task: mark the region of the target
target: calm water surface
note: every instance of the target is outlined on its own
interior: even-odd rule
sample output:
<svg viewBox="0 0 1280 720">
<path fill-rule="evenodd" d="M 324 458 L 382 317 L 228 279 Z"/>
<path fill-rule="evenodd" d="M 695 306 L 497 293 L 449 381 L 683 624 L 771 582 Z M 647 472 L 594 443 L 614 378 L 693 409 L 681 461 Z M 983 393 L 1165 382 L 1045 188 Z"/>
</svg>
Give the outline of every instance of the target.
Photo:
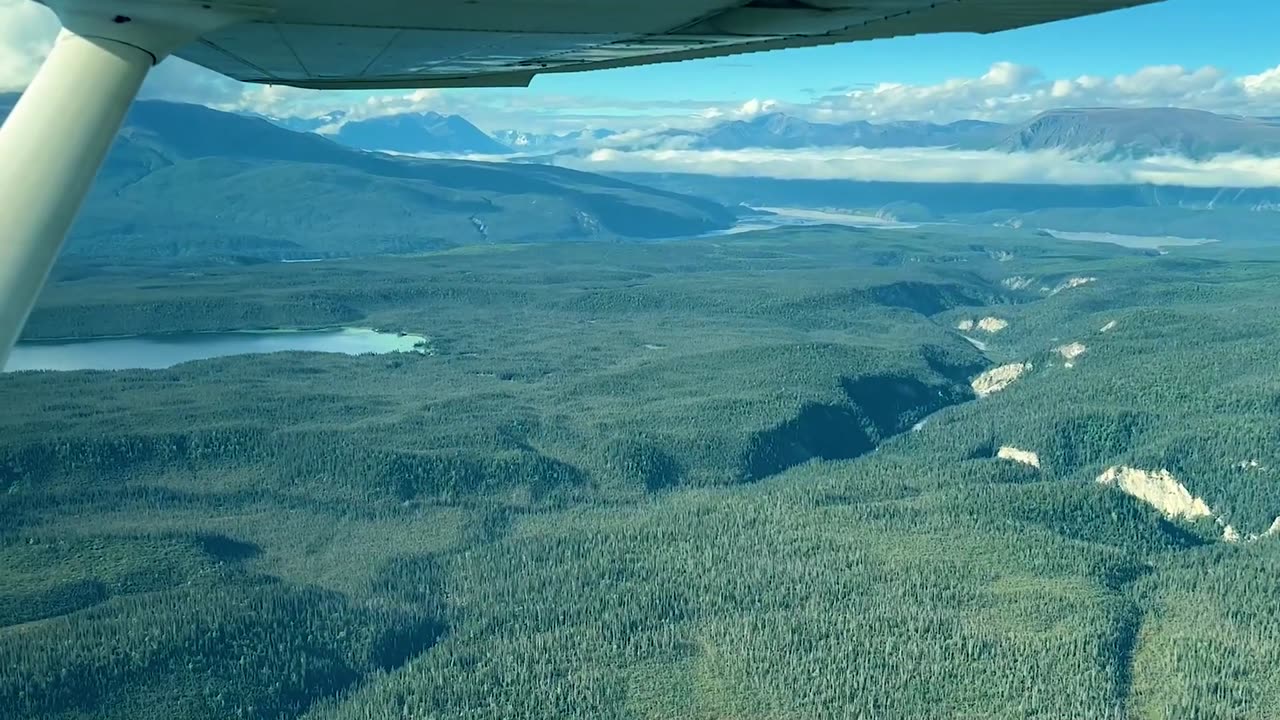
<svg viewBox="0 0 1280 720">
<path fill-rule="evenodd" d="M 325 330 L 293 331 L 288 330 L 121 337 L 18 343 L 9 359 L 4 371 L 35 370 L 130 369 L 134 368 L 159 369 L 194 360 L 234 355 L 295 351 L 325 352 L 355 355 L 370 353 L 408 352 L 419 350 L 425 339 L 420 336 L 383 333 L 368 329 L 342 328 Z"/>
</svg>

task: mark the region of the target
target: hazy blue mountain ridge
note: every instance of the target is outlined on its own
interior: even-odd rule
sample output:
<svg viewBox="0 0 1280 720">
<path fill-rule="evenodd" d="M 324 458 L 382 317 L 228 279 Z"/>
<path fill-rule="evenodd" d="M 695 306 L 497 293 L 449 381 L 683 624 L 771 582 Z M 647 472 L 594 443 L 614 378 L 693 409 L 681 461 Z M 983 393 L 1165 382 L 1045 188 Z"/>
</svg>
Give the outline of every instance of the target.
<svg viewBox="0 0 1280 720">
<path fill-rule="evenodd" d="M 239 255 L 269 259 L 417 251 L 474 243 L 655 238 L 695 234 L 729 227 L 736 215 L 718 203 L 639 186 L 622 180 L 550 166 L 419 159 L 352 150 L 317 134 L 288 131 L 263 119 L 216 111 L 203 106 L 144 100 L 134 105 L 71 235 L 67 252 L 94 255 L 127 252 L 146 256 Z M 6 115 L 17 96 L 0 96 L 0 116 Z"/>
<path fill-rule="evenodd" d="M 1206 111 L 1172 108 L 1153 108 L 1131 109 L 1099 108 L 1046 112 L 1019 126 L 1014 126 L 992 149 L 1014 152 L 1100 148 L 1099 159 L 1138 158 L 1172 154 L 1197 159 L 1204 159 L 1218 154 L 1233 153 L 1267 156 L 1280 153 L 1280 125 L 1261 119 L 1220 115 Z"/>
<path fill-rule="evenodd" d="M 1051 110 L 1023 122 L 1005 124 L 969 119 L 943 124 L 920 121 L 821 123 L 782 113 L 768 113 L 748 119 L 726 121 L 701 129 L 669 129 L 648 134 L 624 144 L 611 139 L 608 146 L 633 150 L 662 146 L 677 138 L 686 147 L 705 150 L 792 149 L 835 147 L 894 148 L 930 147 L 1017 152 L 1056 150 L 1075 152 L 1094 150 L 1094 159 L 1143 158 L 1171 154 L 1200 159 L 1227 152 L 1267 156 L 1280 153 L 1280 123 L 1275 119 L 1226 116 L 1200 110 L 1173 108 L 1090 108 Z M 505 130 L 497 134 L 518 150 L 592 151 L 603 135 L 568 134 L 551 137 Z M 519 137 L 539 139 L 516 148 L 512 141 Z"/>
<path fill-rule="evenodd" d="M 1047 111 L 1023 122 L 1005 123 L 971 120 L 940 123 L 921 121 L 870 122 L 863 120 L 839 123 L 813 122 L 781 111 L 716 123 L 704 128 L 662 128 L 652 132 L 624 133 L 605 128 L 586 128 L 569 132 L 543 133 L 504 128 L 488 134 L 457 114 L 409 113 L 345 122 L 341 111 L 314 118 L 274 119 L 275 123 L 293 130 L 310 131 L 328 127 L 338 142 L 362 149 L 410 153 L 582 155 L 604 147 L 622 150 L 642 150 L 675 145 L 700 150 L 793 149 L 836 147 L 893 148 L 934 147 L 1011 152 L 1054 150 L 1091 154 L 1096 159 L 1144 158 L 1172 154 L 1201 160 L 1224 152 L 1268 156 L 1280 152 L 1280 124 L 1276 119 L 1227 116 L 1201 110 L 1177 108 L 1071 108 Z"/>
<path fill-rule="evenodd" d="M 434 153 L 499 155 L 511 153 L 512 149 L 495 140 L 460 115 L 444 115 L 434 112 L 400 114 L 345 122 L 333 137 L 342 144 L 365 150 L 410 153 Z"/>
</svg>

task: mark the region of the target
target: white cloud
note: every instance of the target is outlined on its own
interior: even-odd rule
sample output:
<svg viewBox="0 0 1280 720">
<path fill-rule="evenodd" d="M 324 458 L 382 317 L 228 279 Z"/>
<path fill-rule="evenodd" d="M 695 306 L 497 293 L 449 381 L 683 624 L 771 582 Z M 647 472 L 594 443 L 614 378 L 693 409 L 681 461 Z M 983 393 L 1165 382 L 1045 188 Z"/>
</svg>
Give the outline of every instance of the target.
<svg viewBox="0 0 1280 720">
<path fill-rule="evenodd" d="M 762 114 L 766 114 L 775 111 L 778 106 L 778 102 L 774 100 L 762 100 L 754 98 L 745 102 L 737 108 L 733 114 L 738 117 L 753 117 Z"/>
<path fill-rule="evenodd" d="M 140 93 L 140 97 L 147 99 L 161 99 L 202 104 L 217 108 L 221 108 L 238 103 L 240 98 L 249 87 L 227 77 L 178 58 L 170 57 L 158 64 L 150 73 Z"/>
<path fill-rule="evenodd" d="M 783 179 L 825 179 L 902 182 L 938 182 L 1093 185 L 1100 184 L 1146 184 L 1200 187 L 1280 187 L 1280 160 L 1238 155 L 1223 155 L 1201 162 L 1178 157 L 1161 157 L 1100 163 L 1090 159 L 1090 154 L 1049 151 L 1010 154 L 994 151 L 961 151 L 938 148 L 844 149 L 825 148 L 805 150 L 741 150 L 729 151 L 600 149 L 585 156 L 560 158 L 558 164 L 586 171 L 677 172 L 739 177 L 769 177 Z"/>
<path fill-rule="evenodd" d="M 693 134 L 666 127 L 649 129 L 636 129 L 620 132 L 605 139 L 593 142 L 593 147 L 618 149 L 641 148 L 649 150 L 682 150 L 690 148 L 699 138 Z"/>
<path fill-rule="evenodd" d="M 52 12 L 42 5 L 26 0 L 0 0 L 0 92 L 20 90 L 28 83 L 51 46 L 58 29 L 58 23 Z"/>
<path fill-rule="evenodd" d="M 141 98 L 196 103 L 224 111 L 253 113 L 275 117 L 317 117 L 340 107 L 354 107 L 364 98 L 354 99 L 349 92 L 324 92 L 279 85 L 267 85 L 243 83 L 176 57 L 170 57 L 159 64 L 150 74 L 140 93 Z"/>
<path fill-rule="evenodd" d="M 1048 78 L 1032 67 L 999 62 L 977 78 L 954 78 L 928 85 L 884 83 L 869 89 L 856 89 L 837 95 L 823 96 L 810 105 L 794 107 L 795 112 L 829 120 L 923 120 L 941 122 L 968 119 L 1018 122 L 1044 111 L 1066 107 L 1185 107 L 1230 114 L 1253 115 L 1280 114 L 1280 66 L 1254 75 L 1232 77 L 1214 67 L 1191 69 L 1175 65 L 1145 67 L 1133 73 L 1104 77 Z"/>
</svg>

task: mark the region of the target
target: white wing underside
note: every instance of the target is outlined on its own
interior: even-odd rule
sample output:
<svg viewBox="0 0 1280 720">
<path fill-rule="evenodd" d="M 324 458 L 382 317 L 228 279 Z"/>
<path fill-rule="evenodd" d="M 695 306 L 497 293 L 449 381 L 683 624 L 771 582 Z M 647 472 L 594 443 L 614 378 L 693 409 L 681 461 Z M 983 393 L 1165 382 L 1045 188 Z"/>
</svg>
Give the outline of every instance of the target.
<svg viewBox="0 0 1280 720">
<path fill-rule="evenodd" d="M 175 54 L 240 81 L 318 88 L 408 88 L 528 85 L 534 75 L 621 67 L 920 34 L 952 32 L 988 33 L 1149 3 L 1158 0 L 754 0 L 750 2 L 721 0 L 398 0 L 267 0 L 253 4 L 268 11 L 263 19 L 214 31 Z"/>
</svg>

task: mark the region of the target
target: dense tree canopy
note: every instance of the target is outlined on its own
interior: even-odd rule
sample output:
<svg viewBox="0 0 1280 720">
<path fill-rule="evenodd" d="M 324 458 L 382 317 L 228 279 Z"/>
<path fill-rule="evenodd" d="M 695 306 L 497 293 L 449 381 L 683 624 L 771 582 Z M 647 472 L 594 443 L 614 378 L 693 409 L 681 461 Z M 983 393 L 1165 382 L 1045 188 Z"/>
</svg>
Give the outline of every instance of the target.
<svg viewBox="0 0 1280 720">
<path fill-rule="evenodd" d="M 153 371 L 8 373 L 0 384 L 0 715 L 39 718 L 655 718 L 1269 718 L 1280 705 L 1280 617 L 1274 604 L 1280 540 L 1267 532 L 1280 512 L 1275 321 L 1280 292 L 1278 265 L 1206 247 L 1157 253 L 1031 237 L 820 228 L 674 243 L 481 248 L 430 255 L 294 265 L 64 265 L 32 318 L 28 339 L 353 324 L 427 336 L 426 352 L 373 356 L 291 353 L 211 359 Z M 1212 512 L 1196 520 L 1176 519 L 1096 478 L 1116 466 L 1165 471 Z M 1010 362 L 1031 367 L 1004 389 L 979 398 L 969 381 Z M 1034 454 L 1034 464 L 1000 457 L 1002 447 Z"/>
</svg>

